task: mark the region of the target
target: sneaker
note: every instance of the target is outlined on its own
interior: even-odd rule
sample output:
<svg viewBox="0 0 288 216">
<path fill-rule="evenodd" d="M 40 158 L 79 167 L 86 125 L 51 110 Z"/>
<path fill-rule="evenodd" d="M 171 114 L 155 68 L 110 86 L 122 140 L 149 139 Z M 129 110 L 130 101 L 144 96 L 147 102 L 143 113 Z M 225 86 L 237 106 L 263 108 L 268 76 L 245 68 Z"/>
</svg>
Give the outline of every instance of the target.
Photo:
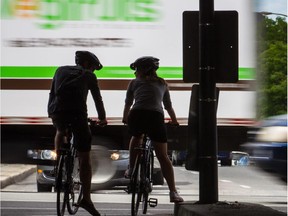
<svg viewBox="0 0 288 216">
<path fill-rule="evenodd" d="M 92 216 L 101 216 L 99 212 L 97 211 L 92 202 L 91 203 L 83 199 L 82 199 L 79 204 L 79 208 L 80 207 L 84 209 L 89 212 Z"/>
<path fill-rule="evenodd" d="M 179 203 L 179 202 L 183 202 L 184 201 L 182 197 L 179 195 L 177 191 L 170 191 L 170 202 Z"/>
</svg>

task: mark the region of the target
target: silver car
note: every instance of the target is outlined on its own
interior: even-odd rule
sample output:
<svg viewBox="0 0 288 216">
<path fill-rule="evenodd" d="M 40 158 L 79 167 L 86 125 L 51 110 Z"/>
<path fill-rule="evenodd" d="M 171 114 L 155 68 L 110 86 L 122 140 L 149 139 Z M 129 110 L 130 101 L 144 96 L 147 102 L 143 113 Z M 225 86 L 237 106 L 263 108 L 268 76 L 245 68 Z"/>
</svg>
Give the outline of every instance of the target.
<svg viewBox="0 0 288 216">
<path fill-rule="evenodd" d="M 124 179 L 124 174 L 128 166 L 129 160 L 129 150 L 109 150 L 105 147 L 97 145 L 92 145 L 91 155 L 92 165 L 92 182 L 91 189 L 94 190 L 107 189 L 112 188 L 116 186 L 125 186 L 129 183 L 129 179 Z M 51 165 L 37 165 L 37 192 L 50 192 L 53 190 L 55 182 L 54 171 L 54 167 Z M 56 153 L 51 150 L 29 150 L 28 153 L 28 157 L 36 159 L 50 160 L 53 161 L 56 157 Z M 157 159 L 155 159 L 154 168 L 153 185 L 160 185 L 164 184 L 163 176 Z"/>
</svg>

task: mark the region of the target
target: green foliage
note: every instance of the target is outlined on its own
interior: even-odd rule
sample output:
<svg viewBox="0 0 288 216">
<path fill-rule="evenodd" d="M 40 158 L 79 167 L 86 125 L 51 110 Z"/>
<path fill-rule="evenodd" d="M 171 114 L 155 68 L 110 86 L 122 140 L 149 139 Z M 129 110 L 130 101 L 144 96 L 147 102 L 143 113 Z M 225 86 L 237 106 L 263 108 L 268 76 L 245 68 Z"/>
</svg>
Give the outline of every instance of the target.
<svg viewBox="0 0 288 216">
<path fill-rule="evenodd" d="M 275 20 L 267 18 L 263 19 L 258 30 L 258 66 L 257 64 L 258 71 L 257 78 L 260 83 L 258 91 L 258 100 L 257 102 L 258 118 L 265 118 L 269 116 L 277 115 L 287 113 L 287 22 L 282 18 L 279 17 Z"/>
</svg>

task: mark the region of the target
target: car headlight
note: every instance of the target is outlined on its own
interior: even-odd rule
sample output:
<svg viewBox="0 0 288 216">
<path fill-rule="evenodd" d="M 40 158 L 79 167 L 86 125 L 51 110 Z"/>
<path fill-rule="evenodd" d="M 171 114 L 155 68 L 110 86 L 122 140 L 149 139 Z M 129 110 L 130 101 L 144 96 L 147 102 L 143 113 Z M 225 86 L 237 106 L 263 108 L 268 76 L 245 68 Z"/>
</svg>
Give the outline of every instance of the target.
<svg viewBox="0 0 288 216">
<path fill-rule="evenodd" d="M 118 153 L 112 153 L 111 155 L 111 159 L 114 161 L 119 159 L 120 158 L 120 154 Z"/>
<path fill-rule="evenodd" d="M 42 150 L 41 153 L 41 159 L 48 160 L 56 160 L 57 155 L 56 152 L 55 152 L 52 150 Z"/>
<path fill-rule="evenodd" d="M 55 160 L 57 159 L 57 155 L 55 151 L 56 150 L 36 150 L 38 149 L 32 150 L 31 149 L 27 151 L 27 157 L 32 159 L 41 160 Z"/>
<path fill-rule="evenodd" d="M 130 158 L 129 157 L 129 151 L 123 150 L 124 151 L 111 152 L 110 158 L 114 161 L 126 159 Z"/>
</svg>

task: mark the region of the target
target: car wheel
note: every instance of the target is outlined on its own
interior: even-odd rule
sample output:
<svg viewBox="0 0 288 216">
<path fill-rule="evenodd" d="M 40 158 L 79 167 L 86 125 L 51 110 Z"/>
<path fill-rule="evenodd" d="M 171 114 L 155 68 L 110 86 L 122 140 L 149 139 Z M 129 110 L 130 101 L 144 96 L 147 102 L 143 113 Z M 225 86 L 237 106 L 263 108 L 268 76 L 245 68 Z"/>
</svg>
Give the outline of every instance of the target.
<svg viewBox="0 0 288 216">
<path fill-rule="evenodd" d="M 183 165 L 183 161 L 181 160 L 179 160 L 176 158 L 177 159 L 173 158 L 172 161 L 172 165 L 175 166 L 182 166 Z"/>
<path fill-rule="evenodd" d="M 222 159 L 221 161 L 220 159 L 221 166 L 231 166 L 232 164 L 232 160 L 230 159 Z"/>
<path fill-rule="evenodd" d="M 37 182 L 37 191 L 40 192 L 52 192 L 52 185 L 41 184 Z"/>
<path fill-rule="evenodd" d="M 181 160 L 177 160 L 176 165 L 178 166 L 182 166 L 183 165 L 183 161 Z"/>
<path fill-rule="evenodd" d="M 163 175 L 161 170 L 157 170 L 157 171 L 153 173 L 153 185 L 162 185 L 164 184 L 164 180 Z"/>
</svg>

